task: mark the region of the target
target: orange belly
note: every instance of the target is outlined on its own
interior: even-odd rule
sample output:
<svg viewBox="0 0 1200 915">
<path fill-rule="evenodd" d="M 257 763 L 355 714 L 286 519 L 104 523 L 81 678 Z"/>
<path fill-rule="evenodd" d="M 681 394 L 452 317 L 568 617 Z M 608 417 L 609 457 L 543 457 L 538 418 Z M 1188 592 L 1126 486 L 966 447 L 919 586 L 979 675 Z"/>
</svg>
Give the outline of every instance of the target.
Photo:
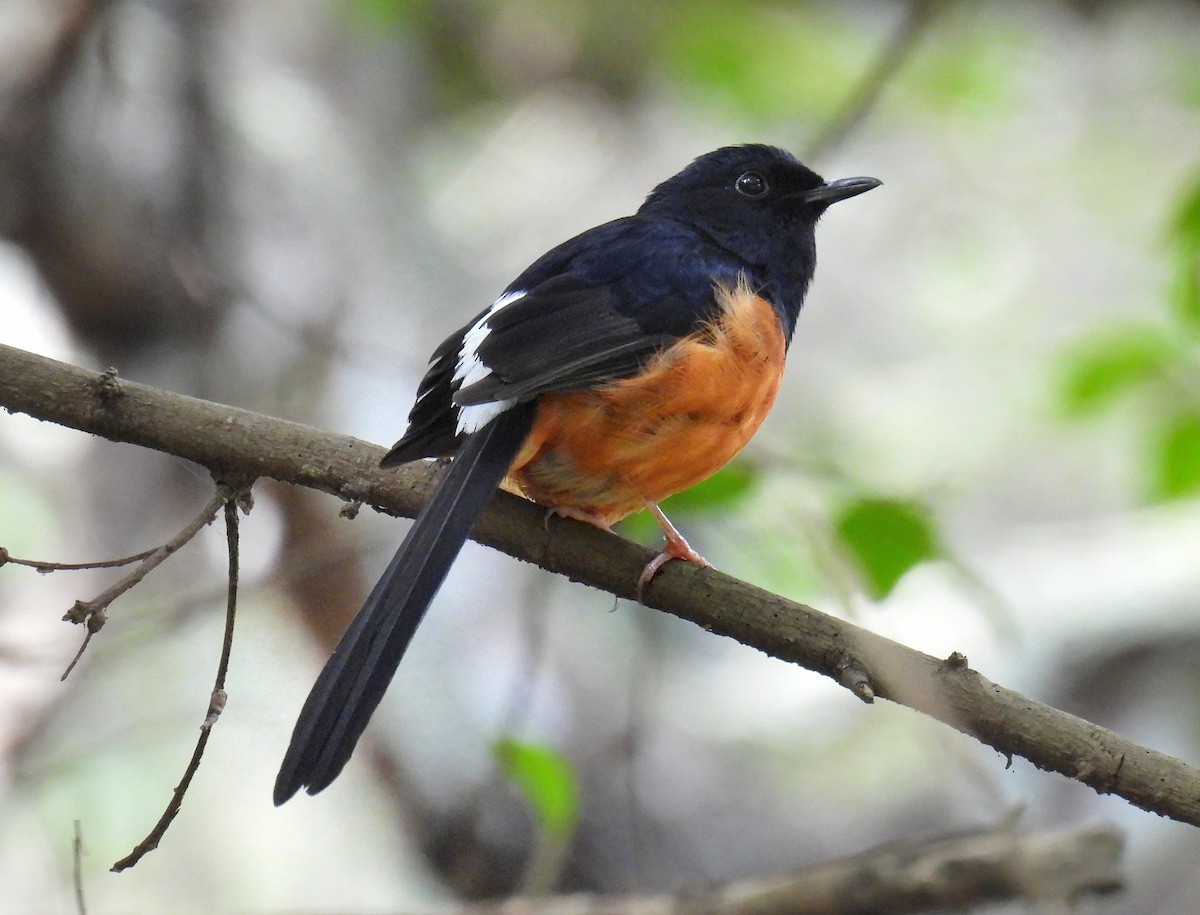
<svg viewBox="0 0 1200 915">
<path fill-rule="evenodd" d="M 705 479 L 732 459 L 756 432 L 773 404 L 783 372 L 785 343 L 780 324 L 771 306 L 743 285 L 734 290 L 716 290 L 723 310 L 711 324 L 658 353 L 638 375 L 583 392 L 544 395 L 539 399 L 532 430 L 510 469 L 505 488 L 545 506 L 581 513 L 608 524 Z"/>
</svg>

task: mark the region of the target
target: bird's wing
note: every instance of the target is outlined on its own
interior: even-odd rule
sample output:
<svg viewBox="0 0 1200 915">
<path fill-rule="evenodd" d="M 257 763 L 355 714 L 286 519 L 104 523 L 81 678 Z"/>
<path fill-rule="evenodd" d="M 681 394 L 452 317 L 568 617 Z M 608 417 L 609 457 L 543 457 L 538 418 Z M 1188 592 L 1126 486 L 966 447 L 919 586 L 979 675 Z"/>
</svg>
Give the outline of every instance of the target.
<svg viewBox="0 0 1200 915">
<path fill-rule="evenodd" d="M 751 269 L 689 227 L 665 220 L 631 217 L 597 227 L 555 248 L 518 277 L 500 298 L 436 349 L 409 418 L 409 429 L 384 462 L 390 466 L 421 457 L 452 453 L 463 434 L 479 428 L 510 406 L 545 393 L 577 391 L 634 374 L 655 352 L 713 319 L 719 308 L 713 294 L 714 284 L 732 286 Z"/>
</svg>

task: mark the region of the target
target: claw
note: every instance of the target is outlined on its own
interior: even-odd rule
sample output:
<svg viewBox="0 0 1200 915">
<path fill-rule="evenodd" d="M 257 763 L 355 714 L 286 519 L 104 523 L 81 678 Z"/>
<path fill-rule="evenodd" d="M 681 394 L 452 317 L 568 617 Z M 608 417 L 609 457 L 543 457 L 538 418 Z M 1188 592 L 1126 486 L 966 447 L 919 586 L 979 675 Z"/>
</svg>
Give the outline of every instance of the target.
<svg viewBox="0 0 1200 915">
<path fill-rule="evenodd" d="M 663 566 L 672 559 L 685 560 L 704 567 L 712 568 L 712 564 L 690 546 L 684 538 L 655 503 L 647 502 L 646 506 L 664 533 L 664 545 L 662 551 L 645 566 L 639 578 L 635 591 L 636 598 L 641 601 L 644 589 Z"/>
</svg>

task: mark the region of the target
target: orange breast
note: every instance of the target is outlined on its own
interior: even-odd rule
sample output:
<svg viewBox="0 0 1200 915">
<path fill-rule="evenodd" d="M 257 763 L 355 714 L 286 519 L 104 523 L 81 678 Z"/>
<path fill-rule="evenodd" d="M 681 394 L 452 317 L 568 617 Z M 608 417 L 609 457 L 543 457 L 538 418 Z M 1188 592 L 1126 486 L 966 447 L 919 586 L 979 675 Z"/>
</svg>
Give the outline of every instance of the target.
<svg viewBox="0 0 1200 915">
<path fill-rule="evenodd" d="M 774 402 L 784 366 L 785 344 L 779 321 L 770 305 L 741 284 L 736 290 L 716 290 L 723 310 L 711 324 L 658 353 L 638 375 L 583 392 L 541 396 L 531 433 L 510 469 L 504 487 L 546 506 L 578 511 L 610 523 L 707 478 L 736 455 L 757 430 Z"/>
</svg>

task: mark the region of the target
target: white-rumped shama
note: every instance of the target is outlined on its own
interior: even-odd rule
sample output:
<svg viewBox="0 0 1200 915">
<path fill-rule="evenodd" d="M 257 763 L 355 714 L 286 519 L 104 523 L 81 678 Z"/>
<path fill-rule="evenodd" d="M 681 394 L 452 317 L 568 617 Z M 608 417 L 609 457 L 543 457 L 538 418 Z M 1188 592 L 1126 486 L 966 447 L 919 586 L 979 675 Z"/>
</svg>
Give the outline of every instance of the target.
<svg viewBox="0 0 1200 915">
<path fill-rule="evenodd" d="M 490 306 L 438 346 L 417 392 L 406 433 L 381 462 L 387 468 L 422 458 L 454 456 L 451 464 L 319 676 L 302 710 L 275 785 L 274 802 L 280 805 L 302 787 L 314 795 L 332 782 L 345 765 L 473 524 L 500 486 L 554 511 L 604 528 L 641 508 L 650 509 L 666 536 L 663 551 L 643 571 L 638 590 L 672 557 L 707 565 L 663 515 L 655 503 L 710 476 L 738 453 L 764 420 L 779 387 L 786 351 L 815 267 L 815 224 L 829 205 L 879 186 L 875 178 L 859 177 L 827 182 L 782 149 L 746 144 L 705 154 L 653 190 L 635 214 L 592 228 L 546 253 L 519 276 Z"/>
</svg>

